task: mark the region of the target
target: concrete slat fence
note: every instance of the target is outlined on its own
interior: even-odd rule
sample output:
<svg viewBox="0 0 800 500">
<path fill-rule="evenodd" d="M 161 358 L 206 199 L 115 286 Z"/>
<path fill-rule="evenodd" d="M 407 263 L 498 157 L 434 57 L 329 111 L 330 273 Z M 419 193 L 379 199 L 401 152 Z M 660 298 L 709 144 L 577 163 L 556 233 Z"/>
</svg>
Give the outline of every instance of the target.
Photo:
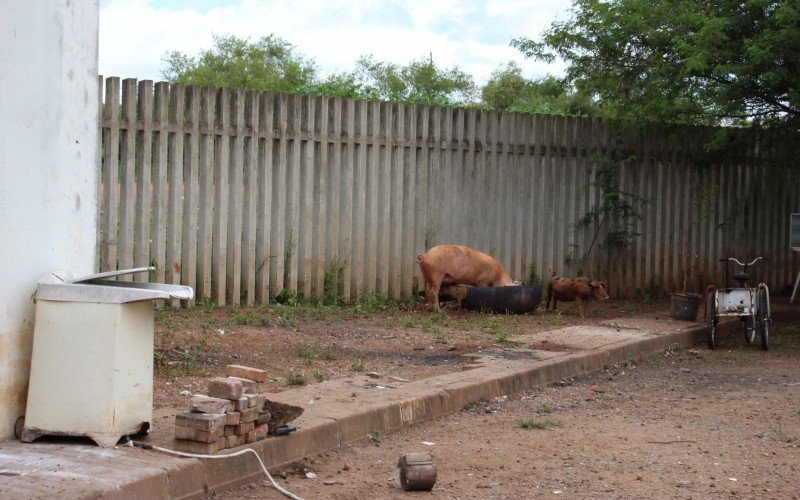
<svg viewBox="0 0 800 500">
<path fill-rule="evenodd" d="M 712 281 L 723 283 L 724 269 L 718 257 L 768 255 L 773 259 L 754 274 L 778 291 L 792 282 L 800 263 L 788 246 L 789 213 L 800 210 L 800 169 L 765 168 L 754 145 L 744 148 L 735 160 L 701 165 L 696 158 L 716 129 L 697 127 L 660 127 L 621 136 L 603 119 L 536 115 L 198 87 L 113 77 L 105 79 L 99 134 L 102 140 L 97 267 L 102 271 L 150 264 L 156 266 L 155 281 L 194 286 L 198 299 L 224 304 L 265 303 L 286 288 L 308 296 L 337 295 L 349 297 L 376 292 L 400 298 L 423 286 L 415 257 L 437 243 L 459 243 L 495 255 L 514 277 L 585 274 L 608 281 L 612 295 L 622 297 L 681 289 L 689 205 L 701 190 L 716 186 L 708 216 L 696 221 L 691 238 L 692 290 Z M 602 245 L 607 224 L 577 225 L 577 220 L 604 198 L 601 189 L 593 185 L 593 154 L 636 157 L 620 169 L 619 189 L 647 199 L 630 227 L 642 235 L 627 249 L 612 251 Z"/>
</svg>

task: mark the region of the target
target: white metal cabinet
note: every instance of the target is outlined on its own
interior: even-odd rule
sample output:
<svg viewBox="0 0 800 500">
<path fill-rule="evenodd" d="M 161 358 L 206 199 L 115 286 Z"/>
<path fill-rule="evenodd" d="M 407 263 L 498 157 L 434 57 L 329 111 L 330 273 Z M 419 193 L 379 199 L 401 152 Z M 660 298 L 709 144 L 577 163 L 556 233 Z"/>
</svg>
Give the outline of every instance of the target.
<svg viewBox="0 0 800 500">
<path fill-rule="evenodd" d="M 151 270 L 151 268 L 139 268 L 77 278 L 58 272 L 39 280 L 36 295 L 36 307 L 31 367 L 25 423 L 20 439 L 30 442 L 43 435 L 87 436 L 101 446 L 114 446 L 122 436 L 148 432 L 152 423 L 154 324 L 154 299 L 191 299 L 194 291 L 185 286 L 107 280 L 102 278 Z"/>
</svg>

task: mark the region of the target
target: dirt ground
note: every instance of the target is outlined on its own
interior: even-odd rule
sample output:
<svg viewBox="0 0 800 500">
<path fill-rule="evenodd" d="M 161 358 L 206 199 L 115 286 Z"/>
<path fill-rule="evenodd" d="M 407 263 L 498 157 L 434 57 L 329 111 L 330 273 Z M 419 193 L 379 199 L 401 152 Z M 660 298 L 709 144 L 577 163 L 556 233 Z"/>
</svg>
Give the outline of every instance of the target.
<svg viewBox="0 0 800 500">
<path fill-rule="evenodd" d="M 223 376 L 226 364 L 239 364 L 268 370 L 271 376 L 269 391 L 276 392 L 298 385 L 312 384 L 361 372 L 377 371 L 387 375 L 413 380 L 459 370 L 464 361 L 461 356 L 490 346 L 507 347 L 521 346 L 514 340 L 515 334 L 546 331 L 574 325 L 599 325 L 613 318 L 666 316 L 669 309 L 668 301 L 639 302 L 610 300 L 600 303 L 590 303 L 590 318 L 581 319 L 576 303 L 559 304 L 560 313 L 539 311 L 531 315 L 509 315 L 485 314 L 459 309 L 453 304 L 441 314 L 432 314 L 423 303 L 400 304 L 375 297 L 369 297 L 356 304 L 346 306 L 276 305 L 254 308 L 215 308 L 206 304 L 190 309 L 161 308 L 156 314 L 156 358 L 154 408 L 182 407 L 187 404 L 186 392 L 203 393 L 209 376 Z M 528 346 L 556 350 L 558 346 Z"/>
<path fill-rule="evenodd" d="M 797 321 L 775 323 L 771 351 L 765 352 L 755 345 L 747 346 L 739 333 L 724 340 L 715 352 L 702 347 L 664 354 L 522 393 L 474 404 L 450 416 L 304 460 L 275 473 L 279 482 L 290 491 L 305 498 L 357 499 L 374 498 L 508 498 L 572 497 L 585 498 L 799 498 L 800 483 L 800 326 Z M 439 474 L 433 492 L 403 493 L 396 481 L 396 462 L 403 453 L 431 450 Z M 263 481 L 220 494 L 219 499 L 284 498 Z M 423 337 L 412 335 L 414 342 L 423 342 Z M 317 478 L 308 479 L 305 472 L 313 472 Z M 526 420 L 531 428 L 521 427 Z"/>
<path fill-rule="evenodd" d="M 716 352 L 703 347 L 661 355 L 523 393 L 474 404 L 453 415 L 308 459 L 277 472 L 280 483 L 304 498 L 406 498 L 396 481 L 396 462 L 403 452 L 430 450 L 440 473 L 433 492 L 415 494 L 421 497 L 452 498 L 525 498 L 547 496 L 634 498 L 675 498 L 736 497 L 799 498 L 800 471 L 800 325 L 796 322 L 776 323 L 770 352 L 746 345 L 739 334 L 725 340 Z M 431 314 L 424 305 L 391 303 L 374 298 L 349 306 L 274 306 L 246 309 L 199 307 L 190 310 L 163 308 L 156 313 L 156 408 L 185 406 L 188 392 L 201 393 L 209 376 L 223 375 L 225 365 L 233 363 L 265 368 L 270 372 L 273 392 L 370 370 L 414 380 L 461 369 L 461 355 L 491 346 L 517 347 L 516 335 L 579 325 L 599 325 L 624 317 L 668 318 L 669 301 L 637 302 L 615 300 L 591 304 L 591 318 L 580 319 L 575 304 L 564 304 L 560 314 L 542 312 L 524 316 L 482 314 L 451 308 L 443 314 Z M 220 498 L 282 498 L 263 481 L 224 493 Z M 308 479 L 305 472 L 315 472 L 316 479 Z M 554 345 L 525 347 L 558 349 Z"/>
</svg>

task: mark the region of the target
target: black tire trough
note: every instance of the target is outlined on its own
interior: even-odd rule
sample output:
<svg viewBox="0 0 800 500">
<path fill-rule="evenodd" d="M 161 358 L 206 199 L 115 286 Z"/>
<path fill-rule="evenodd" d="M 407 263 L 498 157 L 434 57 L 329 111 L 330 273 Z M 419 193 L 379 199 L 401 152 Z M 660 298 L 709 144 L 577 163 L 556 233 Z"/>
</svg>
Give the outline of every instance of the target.
<svg viewBox="0 0 800 500">
<path fill-rule="evenodd" d="M 542 286 L 538 284 L 527 286 L 483 287 L 470 287 L 466 289 L 466 295 L 461 301 L 461 305 L 467 309 L 476 311 L 487 310 L 498 313 L 513 313 L 518 314 L 533 313 L 541 302 L 542 296 Z"/>
</svg>

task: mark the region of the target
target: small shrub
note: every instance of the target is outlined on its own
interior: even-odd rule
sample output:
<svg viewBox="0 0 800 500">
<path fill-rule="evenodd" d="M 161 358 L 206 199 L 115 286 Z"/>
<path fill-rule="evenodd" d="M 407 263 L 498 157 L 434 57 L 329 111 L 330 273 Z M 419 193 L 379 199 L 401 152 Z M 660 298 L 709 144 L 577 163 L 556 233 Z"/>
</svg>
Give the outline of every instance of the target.
<svg viewBox="0 0 800 500">
<path fill-rule="evenodd" d="M 293 290 L 285 288 L 275 296 L 275 302 L 280 304 L 291 305 L 297 305 L 299 300 L 298 297 L 297 292 Z"/>
<path fill-rule="evenodd" d="M 318 382 L 322 382 L 329 379 L 329 377 L 327 374 L 315 371 L 312 374 L 313 378 Z"/>
<path fill-rule="evenodd" d="M 304 374 L 300 373 L 290 373 L 286 378 L 286 384 L 290 386 L 303 386 L 307 384 L 307 380 Z"/>
<path fill-rule="evenodd" d="M 555 412 L 555 409 L 549 406 L 544 405 L 546 406 L 541 406 L 537 409 L 537 413 L 544 414 L 550 414 Z"/>
<path fill-rule="evenodd" d="M 320 358 L 325 361 L 334 361 L 338 358 L 337 357 L 334 351 L 329 348 L 324 348 L 320 354 Z"/>
<path fill-rule="evenodd" d="M 382 436 L 381 432 L 376 430 L 372 432 L 370 436 L 369 436 L 371 440 L 379 444 L 382 440 Z"/>
<path fill-rule="evenodd" d="M 351 369 L 356 372 L 363 372 L 364 370 L 364 365 L 362 360 L 358 359 L 354 361 L 353 361 L 351 365 Z"/>
</svg>

